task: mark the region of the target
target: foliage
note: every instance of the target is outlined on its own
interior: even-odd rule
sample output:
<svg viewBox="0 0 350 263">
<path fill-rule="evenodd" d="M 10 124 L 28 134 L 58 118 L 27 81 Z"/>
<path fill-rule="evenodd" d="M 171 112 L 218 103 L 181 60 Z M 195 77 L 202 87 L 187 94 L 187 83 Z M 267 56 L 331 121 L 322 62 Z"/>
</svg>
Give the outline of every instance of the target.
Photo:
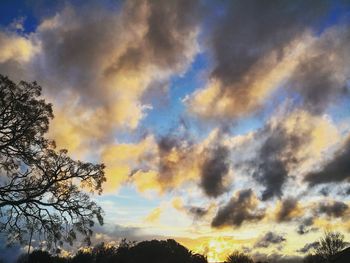
<svg viewBox="0 0 350 263">
<path fill-rule="evenodd" d="M 236 251 L 234 252 L 228 256 L 225 262 L 226 263 L 254 263 L 252 259 L 253 258 L 251 258 L 243 253 Z"/>
<path fill-rule="evenodd" d="M 44 238 L 49 249 L 54 244 L 71 243 L 77 238 L 78 233 L 84 236 L 84 240 L 89 243 L 95 218 L 102 224 L 102 210 L 96 203 L 91 200 L 87 192 L 80 189 L 80 187 L 92 192 L 102 193 L 102 184 L 105 180 L 104 171 L 104 165 L 88 163 L 73 160 L 67 154 L 66 150 L 56 151 L 54 142 L 43 137 L 49 128 L 49 121 L 53 118 L 52 105 L 45 102 L 41 97 L 41 87 L 34 83 L 21 82 L 17 85 L 4 76 L 0 75 L 0 231 L 8 233 L 8 242 L 12 243 L 16 241 L 25 242 L 31 239 L 34 232 L 36 239 Z"/>
<path fill-rule="evenodd" d="M 325 260 L 325 262 L 330 262 L 333 257 L 339 252 L 343 250 L 345 248 L 346 244 L 344 240 L 344 235 L 338 232 L 325 232 L 323 237 L 319 240 L 319 246 L 317 246 L 314 253 Z"/>
<path fill-rule="evenodd" d="M 345 248 L 347 243 L 344 240 L 344 235 L 338 232 L 326 231 L 324 234 L 317 243 L 317 245 L 314 249 L 314 253 L 306 256 L 303 261 L 305 263 L 327 263 L 332 262 L 339 253 L 340 252 Z"/>
<path fill-rule="evenodd" d="M 142 263 L 146 262 L 159 263 L 179 263 L 177 262 L 186 263 L 207 263 L 206 258 L 202 255 L 193 253 L 175 241 L 173 240 L 160 241 L 156 240 L 146 241 L 138 243 L 128 243 L 124 241 L 118 247 L 102 244 L 104 243 L 98 245 L 92 249 L 88 250 L 80 250 L 74 257 L 67 259 L 60 258 L 61 262 L 72 263 Z M 50 256 L 48 259 L 46 256 L 45 251 L 41 258 L 35 256 L 35 263 L 56 263 L 59 258 Z M 34 263 L 34 261 L 19 261 L 16 263 Z M 34 251 L 29 257 L 31 260 L 31 256 L 38 252 Z"/>
</svg>

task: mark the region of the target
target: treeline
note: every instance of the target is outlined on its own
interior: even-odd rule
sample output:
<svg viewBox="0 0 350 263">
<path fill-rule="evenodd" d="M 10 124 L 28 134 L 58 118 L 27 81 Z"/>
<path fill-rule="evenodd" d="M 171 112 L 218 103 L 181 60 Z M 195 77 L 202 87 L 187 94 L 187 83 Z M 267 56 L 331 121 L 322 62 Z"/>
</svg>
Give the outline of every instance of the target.
<svg viewBox="0 0 350 263">
<path fill-rule="evenodd" d="M 139 243 L 123 240 L 117 246 L 111 245 L 106 245 L 102 243 L 93 248 L 81 249 L 74 256 L 68 257 L 62 257 L 53 255 L 46 251 L 36 250 L 29 254 L 25 254 L 19 257 L 16 263 L 149 263 L 208 263 L 207 258 L 203 255 L 191 251 L 171 238 L 167 240 L 156 240 L 139 242 Z M 344 236 L 338 232 L 325 232 L 324 236 L 317 241 L 312 243 L 313 248 L 310 254 L 303 259 L 303 263 L 350 263 L 350 248 L 344 249 L 349 244 L 344 241 Z M 227 257 L 224 263 L 254 263 L 254 260 L 249 256 L 237 251 L 235 251 Z M 255 263 L 267 263 L 269 262 L 256 261 Z"/>
<path fill-rule="evenodd" d="M 142 263 L 148 262 L 157 263 L 206 263 L 208 262 L 205 256 L 192 252 L 174 240 L 160 240 L 145 241 L 137 243 L 132 243 L 123 241 L 117 246 L 106 245 L 102 243 L 91 249 L 80 250 L 72 257 L 64 257 L 54 256 L 45 251 L 35 250 L 28 256 L 27 254 L 19 257 L 16 263 Z"/>
</svg>

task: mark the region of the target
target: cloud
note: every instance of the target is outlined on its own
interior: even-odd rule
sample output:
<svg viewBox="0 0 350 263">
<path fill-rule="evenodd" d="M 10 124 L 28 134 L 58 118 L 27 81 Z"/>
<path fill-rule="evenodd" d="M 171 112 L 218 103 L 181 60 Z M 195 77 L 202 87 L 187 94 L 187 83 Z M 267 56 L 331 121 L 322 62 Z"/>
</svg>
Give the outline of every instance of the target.
<svg viewBox="0 0 350 263">
<path fill-rule="evenodd" d="M 300 59 L 298 67 L 292 73 L 287 85 L 291 90 L 291 92 L 297 92 L 301 97 L 303 107 L 313 114 L 322 114 L 327 107 L 343 96 L 349 95 L 349 90 L 348 79 L 350 75 L 350 68 L 347 61 L 350 57 L 350 53 L 348 47 L 348 43 L 350 39 L 350 31 L 348 26 L 338 26 L 325 31 L 306 53 L 304 53 Z"/>
<path fill-rule="evenodd" d="M 201 169 L 201 180 L 200 185 L 203 189 L 206 194 L 211 197 L 216 197 L 228 190 L 225 184 L 225 178 L 230 170 L 229 150 L 227 147 L 219 145 L 208 153 L 208 156 L 204 162 Z"/>
<path fill-rule="evenodd" d="M 262 194 L 262 199 L 267 200 L 275 196 L 280 197 L 283 195 L 282 189 L 288 178 L 288 176 L 293 168 L 294 164 L 299 161 L 298 154 L 299 149 L 309 140 L 309 133 L 310 128 L 304 126 L 304 130 L 299 127 L 298 113 L 287 116 L 280 122 L 277 118 L 269 122 L 261 129 L 256 132 L 256 133 L 253 139 L 263 141 L 254 159 L 247 164 L 249 169 L 252 173 L 254 179 L 265 187 L 265 189 Z M 296 118 L 295 122 L 291 121 Z"/>
<path fill-rule="evenodd" d="M 308 233 L 312 231 L 317 231 L 317 228 L 313 227 L 312 227 L 314 223 L 314 218 L 312 217 L 307 217 L 309 218 L 305 218 L 298 227 L 297 229 L 297 233 L 300 235 L 303 235 Z"/>
<path fill-rule="evenodd" d="M 298 65 L 298 61 L 301 55 L 309 50 L 309 46 L 313 41 L 312 33 L 319 21 L 323 19 L 330 9 L 330 5 L 326 1 L 310 2 L 299 1 L 291 3 L 283 2 L 276 4 L 268 4 L 257 1 L 246 1 L 229 3 L 221 7 L 225 10 L 221 16 L 215 18 L 215 23 L 209 38 L 209 48 L 212 54 L 214 62 L 214 67 L 211 73 L 210 81 L 207 87 L 194 93 L 189 103 L 190 110 L 203 117 L 212 118 L 238 117 L 252 112 L 261 107 L 265 101 L 275 89 L 286 80 Z"/>
<path fill-rule="evenodd" d="M 276 221 L 279 222 L 287 222 L 292 220 L 302 213 L 302 211 L 298 204 L 298 201 L 294 198 L 287 198 L 279 203 L 279 206 L 276 212 Z"/>
<path fill-rule="evenodd" d="M 158 208 L 153 209 L 147 216 L 145 219 L 145 222 L 150 223 L 155 223 L 159 222 L 162 212 L 162 209 L 160 207 L 156 207 Z"/>
<path fill-rule="evenodd" d="M 207 215 L 212 208 L 213 208 L 213 204 L 212 204 L 207 208 L 199 206 L 190 205 L 186 205 L 183 200 L 183 199 L 179 197 L 174 197 L 171 202 L 172 206 L 173 207 L 177 210 L 181 212 L 184 212 L 189 215 L 193 217 L 195 220 L 200 219 Z"/>
<path fill-rule="evenodd" d="M 255 247 L 258 247 L 267 248 L 271 245 L 281 244 L 282 243 L 286 241 L 286 238 L 283 236 L 272 232 L 268 232 L 263 236 L 255 243 Z"/>
<path fill-rule="evenodd" d="M 305 177 L 305 181 L 309 183 L 311 187 L 312 186 L 319 184 L 327 183 L 336 182 L 348 181 L 350 176 L 350 167 L 349 163 L 350 153 L 350 138 L 349 136 L 342 146 L 334 155 L 330 160 L 323 165 L 319 170 L 310 172 Z"/>
<path fill-rule="evenodd" d="M 213 68 L 206 86 L 197 90 L 186 99 L 189 111 L 203 118 L 216 120 L 237 119 L 256 112 L 268 105 L 274 103 L 276 91 L 283 90 L 290 100 L 294 102 L 296 107 L 302 107 L 313 114 L 322 114 L 328 106 L 349 93 L 348 81 L 350 70 L 348 63 L 350 53 L 347 47 L 350 35 L 349 26 L 340 24 L 320 31 L 319 22 L 326 18 L 331 11 L 332 5 L 326 1 L 310 1 L 282 2 L 278 4 L 268 4 L 257 1 L 250 1 L 242 3 L 234 2 L 221 7 L 226 9 L 221 16 L 215 18 L 214 29 L 210 33 L 208 48 L 213 58 Z"/>
<path fill-rule="evenodd" d="M 282 198 L 285 187 L 296 181 L 301 181 L 304 175 L 308 173 L 317 165 L 322 162 L 328 152 L 341 141 L 341 135 L 337 128 L 327 116 L 314 116 L 304 110 L 289 110 L 288 104 L 286 108 L 281 108 L 270 119 L 266 121 L 265 125 L 248 136 L 242 147 L 237 147 L 239 162 L 234 164 L 236 168 L 243 167 L 243 172 L 249 174 L 255 179 L 257 183 L 265 187 L 262 193 L 262 200 L 268 200 L 274 197 Z M 246 154 L 244 153 L 251 150 L 251 153 Z M 247 155 L 246 159 L 241 157 Z M 249 144 L 254 146 L 252 148 Z"/>
<path fill-rule="evenodd" d="M 196 141 L 192 140 L 190 135 L 180 130 L 160 137 L 156 141 L 152 146 L 153 153 L 148 156 L 143 162 L 136 166 L 131 176 L 132 180 L 141 191 L 154 190 L 160 193 L 173 190 L 178 188 L 186 182 L 193 182 L 202 190 L 204 194 L 210 197 L 217 197 L 229 189 L 229 185 L 232 178 L 230 176 L 230 149 L 219 140 L 219 132 L 216 130 L 212 131 L 206 138 L 200 141 Z"/>
<path fill-rule="evenodd" d="M 349 207 L 346 203 L 339 201 L 335 201 L 331 202 L 323 202 L 318 205 L 318 213 L 328 215 L 326 216 L 333 217 L 343 217 L 347 211 Z"/>
<path fill-rule="evenodd" d="M 303 260 L 303 258 L 299 256 L 291 255 L 287 255 L 276 253 L 277 252 L 267 254 L 257 252 L 259 253 L 254 253 L 252 256 L 255 261 L 257 262 L 261 261 L 262 262 L 267 262 L 286 263 L 301 263 Z"/>
<path fill-rule="evenodd" d="M 192 207 L 188 207 L 188 209 L 189 213 L 193 214 L 196 219 L 198 218 L 202 218 L 204 216 L 208 213 L 208 209 L 202 208 L 204 207 L 190 206 Z"/>
<path fill-rule="evenodd" d="M 105 191 L 114 191 L 124 183 L 128 182 L 135 178 L 129 176 L 133 173 L 135 168 L 139 168 L 144 162 L 148 163 L 150 159 L 157 154 L 155 147 L 156 143 L 153 136 L 149 136 L 137 143 L 128 143 L 112 144 L 107 147 L 105 147 L 101 154 L 101 159 L 106 165 L 105 174 L 106 172 L 107 181 L 104 186 Z M 144 172 L 140 171 L 143 176 L 148 176 L 147 171 Z"/>
<path fill-rule="evenodd" d="M 39 47 L 34 43 L 26 36 L 18 35 L 12 32 L 0 32 L 0 44 L 1 48 L 0 55 L 0 65 L 10 61 L 21 63 L 27 62 L 39 51 Z"/>
<path fill-rule="evenodd" d="M 58 139 L 57 145 L 78 152 L 96 147 L 90 144 L 103 144 L 110 140 L 116 130 L 135 129 L 149 107 L 143 102 L 143 98 L 155 82 L 167 82 L 172 75 L 184 72 L 198 51 L 197 39 L 198 29 L 197 1 L 175 1 L 170 4 L 161 3 L 155 4 L 152 0 L 125 1 L 117 8 L 108 8 L 91 1 L 80 7 L 66 4 L 53 15 L 42 19 L 34 32 L 23 36 L 14 33 L 8 34 L 1 32 L 0 37 L 2 49 L 0 53 L 0 70 L 14 79 L 36 80 L 44 89 L 45 96 L 54 102 L 56 118 L 50 127 L 50 137 Z"/>
<path fill-rule="evenodd" d="M 227 204 L 219 208 L 216 214 L 211 223 L 212 227 L 219 227 L 227 225 L 231 225 L 237 227 L 241 226 L 245 221 L 250 222 L 259 221 L 264 218 L 265 214 L 264 210 L 258 208 L 258 200 L 255 195 L 251 189 L 246 189 L 237 192 L 235 196 L 231 198 Z"/>
<path fill-rule="evenodd" d="M 297 252 L 304 253 L 304 254 L 309 252 L 310 251 L 314 250 L 316 248 L 319 246 L 319 242 L 317 240 L 316 242 L 308 243 L 304 245 L 305 246 L 297 250 Z"/>
<path fill-rule="evenodd" d="M 293 154 L 304 138 L 296 134 L 295 136 L 287 134 L 287 132 L 281 127 L 271 128 L 273 127 L 267 127 L 267 129 L 261 132 L 267 134 L 267 138 L 260 149 L 256 161 L 257 161 L 253 176 L 257 181 L 262 183 L 266 188 L 262 194 L 262 199 L 265 200 L 269 199 L 275 196 L 282 197 L 282 187 L 286 180 L 288 175 L 288 165 L 292 160 Z"/>
</svg>

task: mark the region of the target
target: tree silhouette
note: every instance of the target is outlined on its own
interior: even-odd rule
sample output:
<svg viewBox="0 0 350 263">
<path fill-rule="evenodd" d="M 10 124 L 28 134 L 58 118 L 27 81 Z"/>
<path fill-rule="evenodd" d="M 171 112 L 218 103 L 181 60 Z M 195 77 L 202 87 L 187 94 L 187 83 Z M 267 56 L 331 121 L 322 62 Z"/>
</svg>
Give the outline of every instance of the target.
<svg viewBox="0 0 350 263">
<path fill-rule="evenodd" d="M 344 249 L 346 245 L 346 243 L 344 240 L 344 235 L 338 232 L 334 232 L 329 231 L 325 232 L 323 237 L 319 240 L 319 246 L 317 246 L 315 250 L 315 254 L 321 258 L 326 262 L 331 262 L 331 260 L 336 254 Z"/>
<path fill-rule="evenodd" d="M 243 253 L 236 251 L 234 252 L 228 256 L 225 262 L 226 263 L 254 263 L 254 261 L 248 256 Z"/>
<path fill-rule="evenodd" d="M 44 238 L 49 248 L 54 244 L 66 242 L 72 243 L 79 232 L 89 244 L 95 217 L 102 224 L 102 210 L 96 203 L 92 201 L 87 193 L 82 191 L 79 187 L 83 187 L 92 192 L 102 193 L 102 184 L 105 180 L 104 171 L 104 165 L 88 163 L 72 160 L 67 154 L 66 150 L 56 151 L 54 142 L 43 137 L 49 128 L 49 121 L 53 118 L 52 107 L 41 98 L 41 87 L 34 83 L 21 82 L 17 85 L 4 76 L 0 75 L 0 216 L 0 231 L 8 233 L 8 242 L 31 240 L 33 233 L 36 239 Z"/>
<path fill-rule="evenodd" d="M 149 241 L 145 241 L 138 243 L 129 243 L 124 240 L 117 246 L 104 245 L 104 243 L 99 244 L 92 249 L 82 250 L 78 251 L 74 257 L 65 259 L 64 258 L 54 257 L 50 256 L 47 252 L 38 253 L 37 251 L 33 251 L 29 256 L 26 255 L 18 260 L 17 263 L 143 263 L 147 262 L 158 263 L 207 263 L 206 258 L 202 255 L 193 253 L 189 250 L 174 240 L 169 239 L 160 241 L 156 240 Z M 34 258 L 39 260 L 36 261 L 29 261 Z"/>
</svg>

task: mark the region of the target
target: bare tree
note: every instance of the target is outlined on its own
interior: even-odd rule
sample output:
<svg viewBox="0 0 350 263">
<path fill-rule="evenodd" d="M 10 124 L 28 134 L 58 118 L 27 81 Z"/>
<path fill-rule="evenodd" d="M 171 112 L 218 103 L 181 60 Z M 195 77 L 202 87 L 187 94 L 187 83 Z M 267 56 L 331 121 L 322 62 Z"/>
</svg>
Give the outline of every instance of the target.
<svg viewBox="0 0 350 263">
<path fill-rule="evenodd" d="M 346 245 L 346 243 L 344 240 L 344 235 L 338 232 L 326 231 L 328 232 L 325 232 L 323 237 L 319 240 L 319 244 L 315 249 L 315 255 L 321 258 L 326 262 L 331 262 L 331 260 L 336 254 L 344 249 Z"/>
<path fill-rule="evenodd" d="M 21 82 L 17 85 L 4 76 L 0 75 L 0 231 L 8 233 L 8 242 L 20 241 L 21 242 L 30 241 L 33 233 L 45 239 L 49 247 L 53 244 L 65 242 L 73 243 L 79 233 L 84 236 L 84 240 L 89 243 L 95 218 L 101 224 L 103 223 L 102 210 L 96 203 L 91 200 L 88 191 L 101 194 L 102 190 L 102 184 L 105 180 L 103 164 L 95 164 L 76 161 L 69 157 L 66 150 L 56 151 L 54 142 L 43 137 L 49 128 L 49 122 L 53 117 L 52 106 L 40 98 L 42 88 L 35 83 Z"/>
</svg>

